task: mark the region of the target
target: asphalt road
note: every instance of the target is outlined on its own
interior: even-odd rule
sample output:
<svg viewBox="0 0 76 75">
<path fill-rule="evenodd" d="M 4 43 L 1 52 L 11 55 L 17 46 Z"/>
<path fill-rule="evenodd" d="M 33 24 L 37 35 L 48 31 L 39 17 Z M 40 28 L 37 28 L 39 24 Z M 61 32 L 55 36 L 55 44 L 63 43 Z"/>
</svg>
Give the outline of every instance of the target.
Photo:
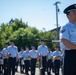
<svg viewBox="0 0 76 75">
<path fill-rule="evenodd" d="M 19 70 L 20 70 L 18 67 L 18 73 L 17 71 L 15 75 L 24 75 L 26 74 L 21 74 Z M 36 68 L 36 74 L 34 75 L 40 75 L 39 72 L 39 68 Z M 63 75 L 61 73 L 61 70 L 59 75 Z M 32 75 L 30 73 L 29 71 L 29 75 Z M 53 72 L 52 75 L 55 75 Z M 47 75 L 47 73 L 45 74 Z"/>
</svg>

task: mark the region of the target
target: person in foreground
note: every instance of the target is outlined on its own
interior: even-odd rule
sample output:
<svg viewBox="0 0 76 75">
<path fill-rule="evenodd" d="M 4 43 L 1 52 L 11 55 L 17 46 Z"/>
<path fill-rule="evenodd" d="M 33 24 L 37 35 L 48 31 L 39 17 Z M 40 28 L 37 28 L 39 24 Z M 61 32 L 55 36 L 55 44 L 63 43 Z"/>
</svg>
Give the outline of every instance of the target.
<svg viewBox="0 0 76 75">
<path fill-rule="evenodd" d="M 75 59 L 76 55 L 76 4 L 73 4 L 64 9 L 64 15 L 65 13 L 69 21 L 65 26 L 61 27 L 60 32 L 60 37 L 61 43 L 60 41 L 61 51 L 62 49 L 65 56 L 64 57 L 64 61 L 63 64 L 64 62 L 63 69 L 63 75 L 76 75 L 76 57 Z"/>
</svg>

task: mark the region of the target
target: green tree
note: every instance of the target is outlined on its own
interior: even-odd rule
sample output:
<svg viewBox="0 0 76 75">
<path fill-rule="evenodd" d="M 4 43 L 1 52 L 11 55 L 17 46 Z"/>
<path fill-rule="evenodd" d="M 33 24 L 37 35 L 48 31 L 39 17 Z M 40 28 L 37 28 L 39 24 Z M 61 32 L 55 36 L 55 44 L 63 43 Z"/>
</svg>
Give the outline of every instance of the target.
<svg viewBox="0 0 76 75">
<path fill-rule="evenodd" d="M 11 41 L 9 40 L 11 39 L 15 40 L 15 44 L 19 47 L 17 48 L 23 47 L 27 46 L 25 45 L 31 46 L 31 44 L 35 44 L 36 45 L 36 49 L 39 44 L 39 42 L 41 39 L 48 40 L 56 40 L 57 38 L 57 32 L 56 31 L 50 32 L 49 31 L 45 32 L 46 31 L 42 32 L 44 31 L 39 31 L 37 28 L 33 27 L 29 27 L 27 22 L 25 23 L 21 20 L 23 19 L 18 20 L 20 19 L 16 19 L 14 20 L 12 19 L 8 22 L 10 23 L 4 24 L 3 22 L 0 26 L 0 47 L 4 48 L 2 47 L 4 47 L 4 43 L 7 42 Z M 46 45 L 51 48 L 53 48 L 51 49 L 55 48 L 56 45 L 59 45 L 57 43 L 47 42 L 46 41 Z"/>
<path fill-rule="evenodd" d="M 1 47 L 4 47 L 4 43 L 7 42 L 8 38 L 11 36 L 12 32 L 13 34 L 12 27 L 7 24 L 3 24 L 5 23 L 1 24 L 0 29 L 0 43 Z"/>
<path fill-rule="evenodd" d="M 20 19 L 14 19 L 16 20 L 11 19 L 9 22 L 9 25 L 11 25 L 13 30 L 14 31 L 19 29 L 20 28 L 27 28 L 28 26 L 27 22 L 26 25 L 23 21 L 22 23 L 22 19 L 18 20 Z"/>
<path fill-rule="evenodd" d="M 51 40 L 57 40 L 57 35 L 58 37 L 57 32 L 58 31 L 53 31 L 52 34 L 51 38 L 53 39 Z M 53 42 L 52 45 L 53 45 L 53 49 L 57 46 L 59 46 L 59 43 L 57 42 Z"/>
<path fill-rule="evenodd" d="M 38 42 L 36 39 L 36 38 L 38 35 L 38 30 L 35 28 L 27 27 L 29 28 L 23 29 L 25 28 L 20 28 L 12 34 L 10 38 L 9 37 L 9 41 L 11 39 L 15 40 L 15 43 L 18 47 L 20 50 L 20 47 L 30 46 L 31 44 L 35 44 L 37 48 Z"/>
</svg>

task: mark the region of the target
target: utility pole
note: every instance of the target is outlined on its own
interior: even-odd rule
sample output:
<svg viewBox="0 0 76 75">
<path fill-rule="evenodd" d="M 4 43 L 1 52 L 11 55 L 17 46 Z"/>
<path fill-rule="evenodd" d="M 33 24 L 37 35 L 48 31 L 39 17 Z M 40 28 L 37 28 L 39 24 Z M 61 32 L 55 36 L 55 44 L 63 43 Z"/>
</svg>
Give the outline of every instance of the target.
<svg viewBox="0 0 76 75">
<path fill-rule="evenodd" d="M 59 35 L 58 24 L 58 13 L 59 11 L 58 4 L 62 3 L 59 1 L 55 2 L 54 4 L 56 7 L 56 20 L 57 32 L 57 40 L 59 40 Z"/>
</svg>

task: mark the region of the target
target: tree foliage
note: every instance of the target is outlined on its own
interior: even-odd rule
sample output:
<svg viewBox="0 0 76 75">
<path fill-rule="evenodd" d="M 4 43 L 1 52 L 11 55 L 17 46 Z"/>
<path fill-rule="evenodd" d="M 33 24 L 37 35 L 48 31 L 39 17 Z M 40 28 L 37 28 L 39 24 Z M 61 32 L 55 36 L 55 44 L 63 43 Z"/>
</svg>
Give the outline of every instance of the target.
<svg viewBox="0 0 76 75">
<path fill-rule="evenodd" d="M 38 47 L 40 39 L 41 41 L 41 39 L 50 40 L 58 38 L 56 36 L 56 32 L 52 32 L 52 33 L 48 31 L 49 32 L 43 32 L 38 30 L 37 28 L 28 26 L 28 25 L 27 21 L 25 24 L 22 20 L 23 19 L 18 20 L 20 19 L 16 19 L 14 20 L 12 19 L 8 22 L 10 23 L 4 24 L 6 23 L 2 23 L 0 26 L 0 47 L 3 48 L 5 43 L 5 42 L 9 42 L 11 39 L 15 41 L 15 45 L 16 44 L 20 50 L 20 47 L 24 47 L 23 48 L 26 46 L 31 46 L 31 44 L 35 44 L 36 48 Z M 51 48 L 52 48 L 54 43 L 52 45 L 52 42 L 47 42 L 46 45 Z"/>
</svg>

